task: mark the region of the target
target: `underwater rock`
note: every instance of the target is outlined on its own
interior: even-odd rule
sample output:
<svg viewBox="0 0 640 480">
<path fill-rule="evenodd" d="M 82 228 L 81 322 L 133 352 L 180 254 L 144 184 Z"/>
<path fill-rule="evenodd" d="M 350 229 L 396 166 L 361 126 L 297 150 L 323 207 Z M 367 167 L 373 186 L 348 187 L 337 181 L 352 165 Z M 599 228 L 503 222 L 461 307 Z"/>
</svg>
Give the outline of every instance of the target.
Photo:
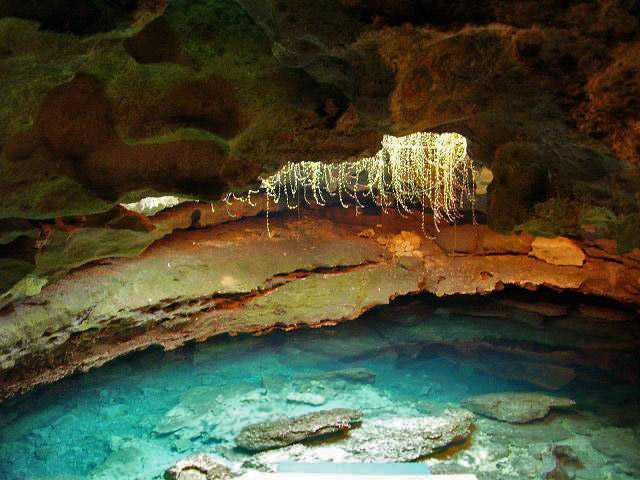
<svg viewBox="0 0 640 480">
<path fill-rule="evenodd" d="M 110 440 L 109 445 L 111 452 L 103 462 L 90 472 L 90 476 L 84 477 L 93 480 L 134 479 L 143 479 L 147 477 L 149 471 L 156 471 L 161 472 L 166 466 L 166 459 L 169 452 L 150 441 L 144 438 L 122 437 L 113 436 Z M 83 443 L 84 455 L 92 454 L 92 448 Z"/>
<path fill-rule="evenodd" d="M 293 392 L 286 396 L 287 402 L 294 403 L 298 403 L 316 406 L 322 405 L 326 402 L 326 398 L 322 395 L 309 392 Z"/>
<path fill-rule="evenodd" d="M 204 453 L 200 453 L 186 458 L 179 461 L 173 466 L 165 471 L 164 476 L 164 480 L 227 480 L 234 476 L 229 468 L 219 463 L 215 457 Z"/>
<path fill-rule="evenodd" d="M 338 408 L 330 410 L 319 411 L 293 418 L 286 418 L 278 420 L 258 423 L 245 427 L 236 438 L 236 444 L 243 449 L 256 452 L 282 447 L 303 441 L 342 432 L 353 428 L 361 423 L 362 414 L 354 410 Z"/>
<path fill-rule="evenodd" d="M 569 408 L 575 405 L 575 401 L 561 397 L 556 397 L 534 392 L 507 392 L 503 393 L 487 394 L 470 397 L 462 401 L 463 406 L 478 414 L 510 423 L 526 423 L 546 417 L 553 408 Z"/>
<path fill-rule="evenodd" d="M 336 380 L 340 380 L 353 383 L 367 384 L 371 384 L 375 383 L 376 373 L 366 368 L 358 367 L 352 367 L 354 368 L 349 368 L 326 372 L 321 374 L 308 376 L 301 376 L 297 378 L 311 378 L 319 380 L 325 380 L 329 381 Z"/>
<path fill-rule="evenodd" d="M 533 242 L 530 255 L 553 265 L 566 266 L 582 266 L 586 257 L 584 251 L 573 241 L 564 237 L 547 238 L 543 237 L 536 237 Z"/>
<path fill-rule="evenodd" d="M 638 453 L 640 450 L 640 439 L 634 434 L 633 430 L 625 428 L 610 427 L 599 430 L 593 434 L 591 441 L 592 446 L 597 450 L 624 466 L 624 470 L 628 473 L 636 474 L 640 472 L 640 457 Z"/>
<path fill-rule="evenodd" d="M 368 420 L 359 428 L 351 431 L 347 437 L 328 444 L 300 445 L 293 445 L 289 447 L 260 454 L 254 460 L 259 464 L 268 465 L 284 461 L 295 461 L 308 463 L 329 461 L 354 462 L 409 462 L 430 455 L 451 445 L 466 440 L 473 431 L 474 415 L 466 410 L 446 410 L 441 416 L 399 416 L 385 417 Z"/>
<path fill-rule="evenodd" d="M 464 441 L 471 433 L 473 428 L 474 417 L 472 413 L 465 410 L 448 410 L 441 416 L 413 417 L 395 417 L 378 419 L 366 422 L 361 429 L 355 430 L 347 441 L 347 448 L 362 461 L 369 462 L 408 462 L 431 454 L 446 447 L 451 444 Z"/>
<path fill-rule="evenodd" d="M 548 462 L 552 465 L 551 469 L 544 473 L 543 480 L 565 480 L 575 478 L 575 470 L 582 467 L 581 461 L 570 446 L 562 445 L 555 445 L 550 448 Z"/>
<path fill-rule="evenodd" d="M 154 429 L 154 434 L 161 436 L 171 434 L 189 427 L 195 427 L 198 423 L 203 412 L 196 414 L 190 409 L 186 408 L 182 405 L 178 405 L 169 411 L 156 425 Z"/>
</svg>

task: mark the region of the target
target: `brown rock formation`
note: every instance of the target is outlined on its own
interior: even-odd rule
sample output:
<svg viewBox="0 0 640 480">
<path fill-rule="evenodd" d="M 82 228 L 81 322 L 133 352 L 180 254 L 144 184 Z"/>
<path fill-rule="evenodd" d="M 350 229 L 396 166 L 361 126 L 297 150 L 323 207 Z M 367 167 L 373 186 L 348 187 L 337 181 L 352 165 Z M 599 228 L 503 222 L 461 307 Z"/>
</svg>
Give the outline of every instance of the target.
<svg viewBox="0 0 640 480">
<path fill-rule="evenodd" d="M 459 235 L 472 235 L 492 238 L 492 252 L 489 256 L 480 249 L 454 255 L 446 254 L 433 240 L 423 237 L 417 220 L 411 231 L 406 230 L 408 220 L 393 215 L 385 216 L 381 227 L 379 215 L 342 216 L 343 209 L 335 210 L 340 223 L 330 219 L 332 209 L 305 212 L 300 218 L 271 218 L 273 238 L 269 238 L 262 218 L 246 218 L 206 229 L 178 232 L 154 244 L 138 258 L 115 259 L 75 271 L 42 291 L 38 302 L 20 301 L 2 311 L 3 342 L 0 352 L 3 368 L 2 394 L 5 398 L 39 383 L 52 381 L 74 371 L 90 369 L 124 353 L 157 344 L 172 349 L 192 339 L 201 340 L 221 333 L 266 332 L 276 328 L 288 330 L 304 325 L 321 326 L 355 318 L 370 308 L 407 293 L 428 292 L 439 295 L 490 293 L 511 284 L 533 290 L 542 286 L 602 296 L 631 305 L 640 305 L 640 264 L 623 255 L 613 260 L 587 257 L 582 266 L 556 265 L 512 250 L 517 238 L 499 237 L 483 228 L 458 226 Z M 371 229 L 374 234 L 362 236 L 361 231 Z M 503 248 L 495 238 L 504 238 Z M 406 241 L 415 237 L 421 242 Z"/>
<path fill-rule="evenodd" d="M 171 2 L 167 0 L 104 1 L 10 0 L 0 6 L 0 298 L 0 353 L 2 397 L 104 362 L 125 352 L 157 344 L 170 348 L 221 333 L 254 332 L 340 322 L 406 293 L 425 292 L 439 295 L 491 293 L 511 284 L 533 290 L 541 286 L 604 297 L 636 308 L 640 301 L 640 195 L 638 99 L 640 95 L 639 10 L 635 2 L 622 1 L 376 0 Z M 418 131 L 451 131 L 465 134 L 474 163 L 491 171 L 493 179 L 477 209 L 481 225 L 446 226 L 425 236 L 414 220 L 333 210 L 305 210 L 299 219 L 273 219 L 274 239 L 268 239 L 262 218 L 229 219 L 220 204 L 209 205 L 229 192 L 245 192 L 287 162 L 349 160 L 375 154 L 383 134 L 401 135 Z M 150 219 L 122 212 L 118 206 L 149 195 L 181 195 L 207 203 L 184 205 Z M 585 306 L 584 316 L 623 324 L 629 315 L 608 312 L 601 306 Z M 238 217 L 262 214 L 262 205 L 237 207 Z M 572 374 L 558 370 L 558 385 Z"/>
</svg>

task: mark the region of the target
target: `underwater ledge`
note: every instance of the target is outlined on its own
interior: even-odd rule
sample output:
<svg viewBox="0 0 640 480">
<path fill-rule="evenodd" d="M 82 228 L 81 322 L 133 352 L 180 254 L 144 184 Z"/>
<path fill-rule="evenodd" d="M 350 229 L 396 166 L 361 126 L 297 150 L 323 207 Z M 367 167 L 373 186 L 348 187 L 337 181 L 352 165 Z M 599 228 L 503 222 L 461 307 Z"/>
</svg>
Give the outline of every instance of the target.
<svg viewBox="0 0 640 480">
<path fill-rule="evenodd" d="M 640 258 L 635 251 L 619 256 L 603 241 L 582 242 L 563 238 L 547 239 L 523 234 L 500 235 L 485 226 L 465 224 L 435 230 L 426 223 L 429 230 L 425 236 L 419 218 L 404 218 L 392 212 L 383 217 L 364 211 L 357 215 L 339 208 L 316 209 L 309 209 L 271 217 L 271 239 L 261 217 L 242 218 L 206 228 L 178 231 L 154 243 L 139 257 L 102 260 L 74 271 L 46 288 L 38 295 L 11 304 L 0 312 L 0 402 L 27 391 L 37 385 L 54 382 L 77 371 L 88 371 L 122 355 L 157 345 L 169 351 L 194 340 L 200 342 L 219 334 L 264 334 L 272 331 L 332 325 L 357 318 L 369 310 L 401 296 L 426 293 L 441 297 L 456 295 L 484 295 L 512 286 L 532 290 L 543 288 L 609 299 L 627 310 L 623 315 L 634 315 L 640 304 Z M 616 309 L 593 307 L 600 316 L 616 318 Z"/>
</svg>

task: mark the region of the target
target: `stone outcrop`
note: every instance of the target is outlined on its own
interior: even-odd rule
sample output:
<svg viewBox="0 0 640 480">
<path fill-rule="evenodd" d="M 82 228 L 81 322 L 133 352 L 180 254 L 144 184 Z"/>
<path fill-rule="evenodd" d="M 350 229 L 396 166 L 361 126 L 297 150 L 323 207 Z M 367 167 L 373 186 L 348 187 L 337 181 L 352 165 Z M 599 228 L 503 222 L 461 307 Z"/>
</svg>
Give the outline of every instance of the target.
<svg viewBox="0 0 640 480">
<path fill-rule="evenodd" d="M 366 368 L 356 367 L 350 368 L 326 372 L 322 374 L 314 375 L 307 377 L 307 378 L 325 381 L 339 380 L 359 384 L 371 384 L 375 383 L 376 374 L 372 371 Z M 299 378 L 305 378 L 304 376 Z"/>
<path fill-rule="evenodd" d="M 265 422 L 246 426 L 235 439 L 237 446 L 245 450 L 255 452 L 284 447 L 296 443 L 325 437 L 345 432 L 359 425 L 362 421 L 362 414 L 358 411 L 346 409 L 335 409 L 318 411 L 298 417 Z"/>
<path fill-rule="evenodd" d="M 552 409 L 565 409 L 575 406 L 575 401 L 566 398 L 556 397 L 538 393 L 498 393 L 475 396 L 465 399 L 462 403 L 465 407 L 476 413 L 499 420 L 511 423 L 526 423 L 546 417 Z"/>
<path fill-rule="evenodd" d="M 435 241 L 423 236 L 417 250 L 397 252 L 393 239 L 403 231 L 421 235 L 420 220 L 395 216 L 359 215 L 347 210 L 326 208 L 306 212 L 299 217 L 270 218 L 273 238 L 269 238 L 264 218 L 243 218 L 209 227 L 178 232 L 156 242 L 140 256 L 105 261 L 80 269 L 45 287 L 38 296 L 14 302 L 0 312 L 0 358 L 2 382 L 1 396 L 5 398 L 39 383 L 51 382 L 75 371 L 91 369 L 125 353 L 158 344 L 171 350 L 192 339 L 203 340 L 221 333 L 259 333 L 279 329 L 327 325 L 356 317 L 373 307 L 409 293 L 426 292 L 439 296 L 495 292 L 510 285 L 533 289 L 545 287 L 600 296 L 629 305 L 640 304 L 640 264 L 633 255 L 588 256 L 583 266 L 559 266 L 531 257 L 528 253 L 514 254 L 510 237 L 502 250 L 494 235 L 491 255 L 485 254 L 480 247 L 468 253 L 448 254 Z M 483 238 L 488 229 L 460 224 L 456 235 Z M 200 222 L 219 222 L 217 215 L 202 214 Z M 371 228 L 373 236 L 363 237 L 360 232 Z M 191 217 L 178 206 L 179 216 Z M 192 210 L 211 211 L 206 208 L 191 206 Z"/>
<path fill-rule="evenodd" d="M 0 306 L 2 389 L 11 392 L 102 363 L 122 353 L 158 343 L 168 348 L 223 332 L 263 332 L 275 327 L 328 324 L 351 318 L 398 295 L 425 291 L 437 295 L 486 293 L 511 285 L 577 291 L 637 305 L 640 216 L 638 170 L 638 11 L 632 2 L 471 2 L 371 2 L 331 0 L 319 3 L 253 0 L 194 3 L 177 1 L 101 2 L 77 1 L 73 9 L 62 8 L 62 1 L 9 1 L 0 8 L 0 61 L 2 100 L 0 107 Z M 477 205 L 480 227 L 446 227 L 425 233 L 413 219 L 393 219 L 393 229 L 378 228 L 381 218 L 348 219 L 346 228 L 331 226 L 315 254 L 313 237 L 323 237 L 322 225 L 277 226 L 285 241 L 268 244 L 255 218 L 220 229 L 224 244 L 206 244 L 207 226 L 232 222 L 220 197 L 230 192 L 243 193 L 287 162 L 315 161 L 338 162 L 372 155 L 384 134 L 402 135 L 419 131 L 458 132 L 467 137 L 470 157 L 493 178 Z M 146 221 L 117 220 L 121 206 L 145 197 L 171 194 L 203 201 L 162 213 L 145 226 Z M 251 268 L 261 254 L 273 256 L 254 274 L 202 273 L 204 263 L 215 263 L 233 271 L 231 255 L 242 268 Z M 316 315 L 299 303 L 302 288 L 334 288 L 337 301 L 328 309 L 321 294 L 309 296 Z M 229 207 L 234 216 L 261 214 L 265 205 Z M 245 227 L 257 248 L 252 263 L 240 231 Z M 329 221 L 343 222 L 345 214 L 329 208 Z M 310 248 L 294 247 L 284 259 L 287 247 L 301 238 Z M 158 265 L 176 265 L 181 271 L 161 272 Z M 314 212 L 305 218 L 319 222 L 324 213 Z M 16 372 L 33 369 L 31 381 Z M 159 278 L 172 283 L 161 292 Z M 196 271 L 193 282 L 182 279 Z"/>
<path fill-rule="evenodd" d="M 530 255 L 544 261 L 555 265 L 582 266 L 585 260 L 586 256 L 580 247 L 573 241 L 567 238 L 562 237 L 550 238 L 538 237 L 532 242 Z"/>
</svg>

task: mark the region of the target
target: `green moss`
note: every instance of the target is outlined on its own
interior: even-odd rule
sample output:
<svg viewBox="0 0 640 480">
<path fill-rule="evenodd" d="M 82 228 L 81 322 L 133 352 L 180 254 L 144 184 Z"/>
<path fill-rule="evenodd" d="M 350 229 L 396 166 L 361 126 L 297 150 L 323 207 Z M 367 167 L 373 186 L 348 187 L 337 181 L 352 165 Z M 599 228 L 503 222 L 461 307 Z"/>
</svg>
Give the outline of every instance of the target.
<svg viewBox="0 0 640 480">
<path fill-rule="evenodd" d="M 611 238 L 616 239 L 618 254 L 626 253 L 636 248 L 640 248 L 640 214 L 636 213 L 617 215 L 606 207 L 585 205 L 580 206 L 575 202 L 565 199 L 554 198 L 534 206 L 534 214 L 528 221 L 515 228 L 537 236 L 553 237 L 558 235 L 594 238 Z"/>
<path fill-rule="evenodd" d="M 132 257 L 137 256 L 162 234 L 155 230 L 151 232 L 143 232 L 121 229 L 93 228 L 82 228 L 69 233 L 55 231 L 44 250 L 37 255 L 36 262 L 36 270 L 39 275 L 48 276 L 65 272 L 89 262 L 103 258 L 116 257 Z"/>
<path fill-rule="evenodd" d="M 636 248 L 640 248 L 640 214 L 637 213 L 633 214 L 620 216 L 617 221 L 614 227 L 614 237 L 617 242 L 617 249 L 620 254 L 628 252 Z"/>
<path fill-rule="evenodd" d="M 613 233 L 614 227 L 617 221 L 616 215 L 610 210 L 604 207 L 588 207 L 583 209 L 580 213 L 579 223 L 581 228 L 600 238 L 610 237 Z"/>
<path fill-rule="evenodd" d="M 230 148 L 228 142 L 223 138 L 207 131 L 195 128 L 181 128 L 166 134 L 145 138 L 138 140 L 127 139 L 126 143 L 130 145 L 149 144 L 161 144 L 179 141 L 190 141 L 213 142 L 217 143 L 224 151 L 228 155 Z"/>
<path fill-rule="evenodd" d="M 216 75 L 229 81 L 238 88 L 238 99 L 247 117 L 253 117 L 258 111 L 269 111 L 288 101 L 291 92 L 286 92 L 286 75 L 282 74 L 281 67 L 272 56 L 271 41 L 236 1 L 230 0 L 175 0 L 170 3 L 164 17 L 181 38 L 186 56 L 196 67 L 202 76 Z"/>
<path fill-rule="evenodd" d="M 55 86 L 71 79 L 75 71 L 86 59 L 84 55 L 90 45 L 71 35 L 58 34 L 39 30 L 39 25 L 35 22 L 13 18 L 2 18 L 0 22 L 0 51 L 12 53 L 0 58 L 0 92 L 0 139 L 5 139 L 10 136 L 30 129 L 39 106 L 46 93 Z"/>
<path fill-rule="evenodd" d="M 7 291 L 26 276 L 34 270 L 34 265 L 28 262 L 22 260 L 6 258 L 0 258 L 0 293 Z"/>
<path fill-rule="evenodd" d="M 49 178 L 40 177 L 29 183 L 22 183 L 16 182 L 15 188 L 0 186 L 0 190 L 8 193 L 0 197 L 0 219 L 10 218 L 49 219 L 59 217 L 100 213 L 112 209 L 112 204 L 99 199 L 92 195 L 81 185 L 74 180 L 64 176 L 53 176 Z"/>
<path fill-rule="evenodd" d="M 518 226 L 515 230 L 520 230 L 538 236 L 552 237 L 562 235 L 575 236 L 579 235 L 579 210 L 577 206 L 568 199 L 553 198 L 544 202 L 535 204 L 532 217 L 524 223 Z"/>
</svg>

